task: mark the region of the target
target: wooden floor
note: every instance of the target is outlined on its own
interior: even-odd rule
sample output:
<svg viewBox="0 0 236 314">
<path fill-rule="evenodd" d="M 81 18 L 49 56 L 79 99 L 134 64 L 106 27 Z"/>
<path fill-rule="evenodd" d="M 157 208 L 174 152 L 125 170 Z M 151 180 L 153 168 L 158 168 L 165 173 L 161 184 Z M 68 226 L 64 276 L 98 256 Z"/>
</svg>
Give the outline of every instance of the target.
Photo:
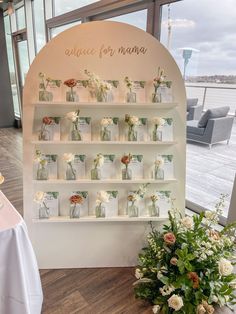
<svg viewBox="0 0 236 314">
<path fill-rule="evenodd" d="M 44 301 L 42 314 L 73 314 L 77 313 L 84 314 L 152 314 L 151 307 L 144 303 L 134 298 L 132 284 L 135 280 L 133 268 L 107 268 L 105 269 L 74 269 L 52 270 L 43 270 L 40 272 L 43 287 Z M 4 183 L 1 187 L 4 193 L 20 213 L 23 214 L 22 187 L 22 133 L 14 129 L 0 129 L 0 171 L 2 171 L 6 179 Z M 226 314 L 233 313 L 228 309 L 220 309 L 214 313 L 221 314 Z"/>
</svg>

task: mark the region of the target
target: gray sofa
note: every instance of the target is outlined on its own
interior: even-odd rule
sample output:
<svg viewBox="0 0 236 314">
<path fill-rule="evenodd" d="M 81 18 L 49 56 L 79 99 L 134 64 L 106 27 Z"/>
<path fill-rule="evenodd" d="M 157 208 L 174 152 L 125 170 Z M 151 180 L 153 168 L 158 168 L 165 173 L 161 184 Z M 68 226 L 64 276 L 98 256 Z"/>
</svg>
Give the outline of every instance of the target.
<svg viewBox="0 0 236 314">
<path fill-rule="evenodd" d="M 187 99 L 187 117 L 186 117 L 188 121 L 193 120 L 199 120 L 201 116 L 203 108 L 203 105 L 198 105 L 198 98 L 191 98 Z"/>
<path fill-rule="evenodd" d="M 207 110 L 202 116 L 200 120 L 187 121 L 187 140 L 195 141 L 201 143 L 208 144 L 210 148 L 214 144 L 223 141 L 227 141 L 228 144 L 230 139 L 234 118 L 233 116 L 228 116 L 228 114 L 230 107 L 226 106 L 224 107 L 216 108 Z"/>
</svg>

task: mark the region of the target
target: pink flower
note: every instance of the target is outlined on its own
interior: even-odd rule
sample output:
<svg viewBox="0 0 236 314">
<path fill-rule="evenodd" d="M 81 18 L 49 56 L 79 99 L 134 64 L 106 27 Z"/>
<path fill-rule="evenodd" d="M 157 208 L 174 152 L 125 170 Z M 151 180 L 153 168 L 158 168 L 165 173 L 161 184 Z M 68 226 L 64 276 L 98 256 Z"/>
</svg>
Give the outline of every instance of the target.
<svg viewBox="0 0 236 314">
<path fill-rule="evenodd" d="M 176 240 L 176 239 L 175 235 L 171 232 L 164 234 L 164 238 L 163 236 L 164 241 L 167 245 L 171 245 L 175 244 Z"/>
</svg>

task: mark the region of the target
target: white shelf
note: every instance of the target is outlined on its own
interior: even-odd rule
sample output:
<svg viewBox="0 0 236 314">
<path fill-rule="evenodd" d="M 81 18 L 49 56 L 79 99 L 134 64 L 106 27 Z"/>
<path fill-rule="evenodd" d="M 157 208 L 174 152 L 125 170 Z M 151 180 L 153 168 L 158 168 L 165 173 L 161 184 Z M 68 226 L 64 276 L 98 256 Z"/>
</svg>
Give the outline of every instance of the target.
<svg viewBox="0 0 236 314">
<path fill-rule="evenodd" d="M 102 180 L 92 180 L 88 179 L 74 180 L 54 179 L 50 179 L 52 180 L 33 180 L 34 184 L 141 184 L 145 183 L 158 184 L 165 184 L 175 182 L 178 180 L 176 179 L 161 180 L 147 179 L 127 180 L 116 179 Z"/>
<path fill-rule="evenodd" d="M 33 219 L 33 222 L 38 223 L 76 223 L 81 222 L 79 223 L 86 222 L 136 222 L 161 221 L 165 221 L 169 218 L 167 217 L 134 217 L 130 218 L 127 216 L 121 216 L 105 218 L 96 218 L 95 216 L 91 216 L 71 219 L 69 216 L 60 216 L 56 217 L 51 217 L 48 219 Z"/>
<path fill-rule="evenodd" d="M 174 145 L 178 143 L 175 141 L 164 141 L 160 142 L 154 141 L 138 141 L 134 142 L 130 141 L 67 141 L 69 140 L 63 141 L 46 141 L 32 140 L 31 142 L 32 144 L 41 145 L 62 145 L 60 144 L 68 145 L 72 145 L 70 144 L 77 145 L 153 145 L 157 146 Z"/>
<path fill-rule="evenodd" d="M 141 103 L 125 103 L 119 102 L 109 103 L 103 102 L 99 103 L 95 102 L 36 102 L 35 101 L 34 106 L 38 108 L 48 108 L 48 106 L 53 107 L 53 106 L 57 107 L 72 108 L 100 108 L 104 109 L 109 108 L 109 109 L 113 108 L 117 109 L 124 108 L 132 109 L 130 108 L 139 109 L 170 109 L 174 108 L 179 105 L 178 104 L 173 102 L 171 103 L 153 103 L 149 102 Z"/>
</svg>

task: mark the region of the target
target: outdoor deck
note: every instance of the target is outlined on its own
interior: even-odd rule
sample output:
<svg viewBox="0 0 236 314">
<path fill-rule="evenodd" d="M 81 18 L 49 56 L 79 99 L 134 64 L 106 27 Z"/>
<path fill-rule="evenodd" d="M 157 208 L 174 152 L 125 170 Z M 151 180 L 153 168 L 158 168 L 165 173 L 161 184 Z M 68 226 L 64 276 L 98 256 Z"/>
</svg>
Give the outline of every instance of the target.
<svg viewBox="0 0 236 314">
<path fill-rule="evenodd" d="M 203 145 L 198 143 L 190 142 L 187 143 L 187 171 L 186 194 L 186 199 L 208 209 L 212 209 L 219 198 L 221 193 L 231 195 L 236 168 L 236 122 L 235 120 L 233 127 L 230 143 L 228 146 L 225 142 L 213 145 L 211 151 L 207 145 Z M 225 216 L 228 210 L 230 197 L 228 197 L 226 209 L 223 216 Z"/>
</svg>

